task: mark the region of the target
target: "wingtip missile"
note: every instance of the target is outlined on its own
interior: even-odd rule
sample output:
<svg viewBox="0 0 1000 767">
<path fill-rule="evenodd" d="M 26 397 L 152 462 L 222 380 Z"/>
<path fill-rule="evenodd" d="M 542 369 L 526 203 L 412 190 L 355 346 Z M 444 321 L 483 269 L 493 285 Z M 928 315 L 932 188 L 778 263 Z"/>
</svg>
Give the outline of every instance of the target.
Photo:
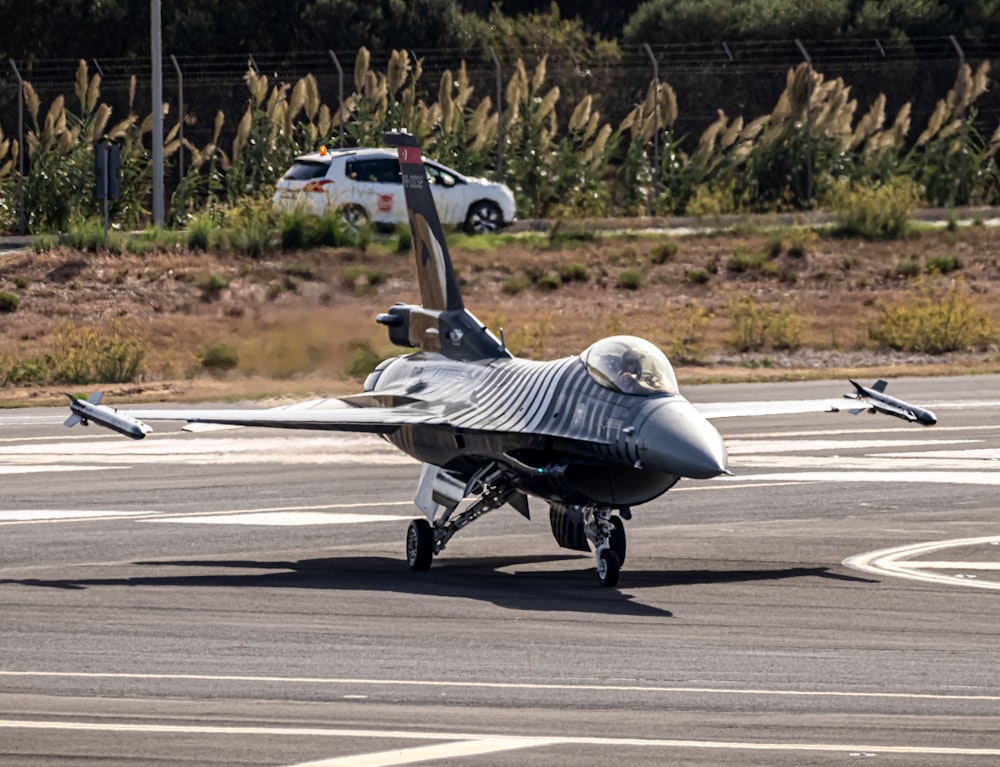
<svg viewBox="0 0 1000 767">
<path fill-rule="evenodd" d="M 68 393 L 66 395 L 70 402 L 71 415 L 63 424 L 69 428 L 79 424 L 87 425 L 92 422 L 119 433 L 132 439 L 140 439 L 153 430 L 150 426 L 126 414 L 99 404 L 102 397 L 102 392 L 95 392 L 87 399 L 78 398 Z"/>
<path fill-rule="evenodd" d="M 854 386 L 855 392 L 843 395 L 846 399 L 856 400 L 863 403 L 864 407 L 850 411 L 856 413 L 866 410 L 881 413 L 926 426 L 930 426 L 937 423 L 936 415 L 931 411 L 890 396 L 884 393 L 887 385 L 884 380 L 880 380 L 871 387 L 866 387 L 856 381 L 849 379 L 849 383 Z"/>
</svg>

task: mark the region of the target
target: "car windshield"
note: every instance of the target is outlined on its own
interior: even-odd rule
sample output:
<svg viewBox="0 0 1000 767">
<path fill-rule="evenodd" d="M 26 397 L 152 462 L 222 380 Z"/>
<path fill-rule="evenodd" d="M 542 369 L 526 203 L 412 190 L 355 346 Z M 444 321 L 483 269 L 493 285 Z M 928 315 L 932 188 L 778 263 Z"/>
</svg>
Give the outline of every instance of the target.
<svg viewBox="0 0 1000 767">
<path fill-rule="evenodd" d="M 287 180 L 309 180 L 325 176 L 330 164 L 329 161 L 324 162 L 320 161 L 297 160 L 289 170 L 285 173 L 283 178 Z"/>
<path fill-rule="evenodd" d="M 592 378 L 601 386 L 628 394 L 647 396 L 653 394 L 678 394 L 678 385 L 673 369 L 665 355 L 654 345 L 640 338 L 629 336 L 614 336 L 597 341 L 581 354 L 581 358 Z"/>
</svg>

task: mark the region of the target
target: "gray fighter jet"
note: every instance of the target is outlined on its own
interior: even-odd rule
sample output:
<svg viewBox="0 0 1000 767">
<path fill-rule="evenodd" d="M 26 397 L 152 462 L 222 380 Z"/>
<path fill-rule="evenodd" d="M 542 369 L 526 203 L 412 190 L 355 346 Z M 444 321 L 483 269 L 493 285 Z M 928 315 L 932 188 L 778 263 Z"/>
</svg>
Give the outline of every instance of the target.
<svg viewBox="0 0 1000 767">
<path fill-rule="evenodd" d="M 651 343 L 632 336 L 613 336 L 596 342 L 578 356 L 544 362 L 513 358 L 503 343 L 465 308 L 416 140 L 405 134 L 388 134 L 386 141 L 397 146 L 416 259 L 421 305 L 395 304 L 377 318 L 394 344 L 417 351 L 383 361 L 367 378 L 362 394 L 277 409 L 188 411 L 116 410 L 100 404 L 98 393 L 87 400 L 71 398 L 69 426 L 92 421 L 139 440 L 151 429 L 143 421 L 186 421 L 190 423 L 377 433 L 423 464 L 415 501 L 424 516 L 409 523 L 405 555 L 412 570 L 427 570 L 455 533 L 484 514 L 506 504 L 529 518 L 529 495 L 548 503 L 552 534 L 560 546 L 581 551 L 593 550 L 599 579 L 604 586 L 615 586 L 627 554 L 624 521 L 631 518 L 632 508 L 660 496 L 682 478 L 706 479 L 727 473 L 725 441 L 707 418 L 774 413 L 836 411 L 841 400 L 745 403 L 700 410 L 682 396 L 673 370 L 665 355 Z M 855 385 L 855 411 L 869 409 L 930 424 L 934 414 L 883 395 L 883 382 L 870 389 Z"/>
</svg>

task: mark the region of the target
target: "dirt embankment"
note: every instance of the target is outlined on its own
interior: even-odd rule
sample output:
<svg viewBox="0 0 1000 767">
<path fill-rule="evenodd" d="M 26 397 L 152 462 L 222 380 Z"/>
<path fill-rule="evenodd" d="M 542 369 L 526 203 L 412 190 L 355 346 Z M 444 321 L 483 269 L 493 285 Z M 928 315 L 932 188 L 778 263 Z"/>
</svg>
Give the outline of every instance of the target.
<svg viewBox="0 0 1000 767">
<path fill-rule="evenodd" d="M 647 337 L 678 358 L 682 381 L 840 375 L 846 370 L 872 375 L 999 370 L 1000 357 L 995 348 L 937 357 L 887 352 L 871 343 L 867 329 L 886 304 L 920 289 L 942 289 L 956 279 L 1000 327 L 1000 232 L 972 226 L 958 231 L 928 231 L 893 242 L 872 242 L 783 232 L 680 237 L 620 236 L 560 243 L 517 242 L 488 250 L 456 246 L 452 252 L 468 307 L 491 329 L 503 328 L 510 349 L 527 357 L 546 358 L 576 353 L 601 336 L 623 332 Z M 93 327 L 100 333 L 136 339 L 145 351 L 142 384 L 125 387 L 131 396 L 192 398 L 314 392 L 338 393 L 358 388 L 346 373 L 364 342 L 380 354 L 393 353 L 373 315 L 397 301 L 418 302 L 410 255 L 394 253 L 390 242 L 366 251 L 331 250 L 280 254 L 258 261 L 229 254 L 175 252 L 146 255 L 88 254 L 60 248 L 40 254 L 25 250 L 0 253 L 0 291 L 19 296 L 18 310 L 0 316 L 0 381 L 13 364 L 60 353 L 73 329 Z M 729 308 L 734 297 L 791 313 L 798 321 L 801 348 L 740 354 L 731 350 Z M 0 387 L 0 401 L 47 401 L 64 387 L 8 385 Z M 201 361 L 212 346 L 234 351 L 239 366 L 223 374 L 207 370 Z M 927 273 L 927 266 L 942 258 L 954 259 L 961 267 L 949 274 Z M 733 265 L 757 259 L 758 265 L 739 270 Z M 638 287 L 622 288 L 622 280 L 638 282 Z"/>
</svg>

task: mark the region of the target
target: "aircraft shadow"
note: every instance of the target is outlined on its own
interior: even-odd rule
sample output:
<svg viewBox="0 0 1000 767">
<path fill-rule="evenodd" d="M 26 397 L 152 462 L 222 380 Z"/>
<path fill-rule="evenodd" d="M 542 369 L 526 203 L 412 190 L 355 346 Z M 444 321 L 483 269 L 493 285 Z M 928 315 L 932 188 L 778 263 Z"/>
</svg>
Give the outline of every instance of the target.
<svg viewBox="0 0 1000 767">
<path fill-rule="evenodd" d="M 641 617 L 672 617 L 672 612 L 635 601 L 635 597 L 621 589 L 777 580 L 814 577 L 857 582 L 876 582 L 869 579 L 832 572 L 826 567 L 796 567 L 773 569 L 645 571 L 625 569 L 618 589 L 599 588 L 588 558 L 560 554 L 513 557 L 480 557 L 438 561 L 427 573 L 412 573 L 404 562 L 395 558 L 368 556 L 304 559 L 296 561 L 226 560 L 166 560 L 135 562 L 136 567 L 161 569 L 182 568 L 199 569 L 200 573 L 145 575 L 105 578 L 0 580 L 0 584 L 12 584 L 57 589 L 74 590 L 105 586 L 132 586 L 218 588 L 286 588 L 337 591 L 368 591 L 478 600 L 508 609 L 537 612 L 578 612 Z M 572 562 L 568 569 L 518 570 L 536 564 Z"/>
</svg>

